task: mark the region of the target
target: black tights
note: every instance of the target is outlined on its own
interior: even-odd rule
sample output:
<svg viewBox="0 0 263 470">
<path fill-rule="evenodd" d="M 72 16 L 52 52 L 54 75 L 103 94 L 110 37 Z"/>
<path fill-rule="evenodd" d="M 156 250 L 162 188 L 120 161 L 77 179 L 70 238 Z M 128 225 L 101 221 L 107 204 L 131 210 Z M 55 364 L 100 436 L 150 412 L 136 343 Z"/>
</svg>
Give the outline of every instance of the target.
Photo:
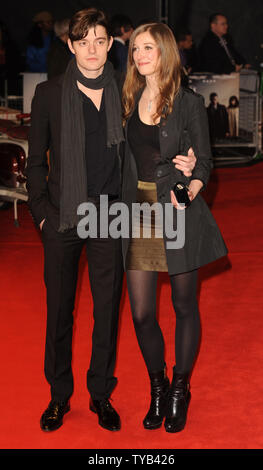
<svg viewBox="0 0 263 470">
<path fill-rule="evenodd" d="M 145 361 L 148 372 L 155 372 L 163 370 L 165 366 L 164 353 L 164 339 L 156 315 L 156 299 L 158 272 L 129 270 L 127 273 L 127 283 L 132 313 L 134 325 L 139 345 Z M 200 328 L 200 323 L 197 299 L 197 282 L 198 270 L 170 276 L 172 296 L 172 301 L 176 316 L 175 350 L 176 364 L 176 371 L 182 374 L 189 373 L 193 365 L 199 342 Z"/>
</svg>

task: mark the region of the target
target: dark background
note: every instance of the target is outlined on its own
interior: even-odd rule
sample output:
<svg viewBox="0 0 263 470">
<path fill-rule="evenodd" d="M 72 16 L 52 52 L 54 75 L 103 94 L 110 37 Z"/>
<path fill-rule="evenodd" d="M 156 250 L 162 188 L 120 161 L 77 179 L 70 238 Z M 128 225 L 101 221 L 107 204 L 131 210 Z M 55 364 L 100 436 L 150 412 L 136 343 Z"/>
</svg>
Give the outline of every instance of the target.
<svg viewBox="0 0 263 470">
<path fill-rule="evenodd" d="M 263 19 L 263 0 L 169 0 L 169 18 L 168 23 L 175 33 L 182 27 L 190 27 L 194 40 L 197 46 L 208 27 L 208 18 L 211 13 L 221 11 L 228 17 L 230 28 L 236 47 L 253 67 L 259 69 L 259 65 L 263 60 Z M 91 2 L 83 0 L 28 0 L 24 1 L 10 0 L 1 1 L 0 20 L 6 24 L 10 34 L 22 53 L 24 52 L 26 45 L 26 38 L 31 25 L 31 19 L 36 12 L 43 10 L 48 10 L 53 14 L 55 19 L 60 19 L 72 16 L 75 11 L 92 5 L 100 7 L 107 11 L 110 16 L 117 13 L 122 13 L 130 16 L 135 25 L 144 19 L 158 20 L 159 10 L 159 0 L 95 0 Z"/>
</svg>

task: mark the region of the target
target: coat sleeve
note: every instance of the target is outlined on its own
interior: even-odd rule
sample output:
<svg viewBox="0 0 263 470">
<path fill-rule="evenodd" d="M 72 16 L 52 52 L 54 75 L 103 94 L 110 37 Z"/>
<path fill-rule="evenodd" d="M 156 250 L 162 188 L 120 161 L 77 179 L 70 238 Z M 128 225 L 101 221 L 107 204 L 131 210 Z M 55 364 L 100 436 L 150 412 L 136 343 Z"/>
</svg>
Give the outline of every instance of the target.
<svg viewBox="0 0 263 470">
<path fill-rule="evenodd" d="M 49 148 L 50 138 L 49 125 L 49 121 L 45 88 L 44 83 L 37 85 L 34 97 L 33 96 L 31 111 L 31 124 L 29 136 L 29 149 L 26 172 L 27 178 L 28 202 L 30 211 L 37 227 L 46 216 L 46 212 L 45 208 L 47 199 L 47 180 L 48 172 L 47 151 Z"/>
<path fill-rule="evenodd" d="M 207 112 L 204 104 L 204 100 L 202 96 L 198 94 L 193 101 L 192 107 L 189 108 L 188 121 L 187 127 L 190 137 L 191 144 L 197 159 L 195 167 L 192 173 L 191 179 L 198 179 L 202 181 L 204 185 L 203 190 L 206 186 L 209 179 L 211 170 L 213 166 L 210 142 L 208 123 Z"/>
</svg>

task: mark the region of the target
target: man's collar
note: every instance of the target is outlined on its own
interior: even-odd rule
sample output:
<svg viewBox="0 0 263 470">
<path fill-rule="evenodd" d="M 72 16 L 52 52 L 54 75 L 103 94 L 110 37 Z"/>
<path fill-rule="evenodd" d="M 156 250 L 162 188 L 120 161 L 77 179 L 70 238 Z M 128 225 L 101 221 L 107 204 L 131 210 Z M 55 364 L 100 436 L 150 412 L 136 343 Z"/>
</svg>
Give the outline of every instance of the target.
<svg viewBox="0 0 263 470">
<path fill-rule="evenodd" d="M 125 45 L 125 41 L 123 39 L 119 37 L 114 37 L 114 41 L 115 40 L 119 42 L 124 45 Z"/>
</svg>

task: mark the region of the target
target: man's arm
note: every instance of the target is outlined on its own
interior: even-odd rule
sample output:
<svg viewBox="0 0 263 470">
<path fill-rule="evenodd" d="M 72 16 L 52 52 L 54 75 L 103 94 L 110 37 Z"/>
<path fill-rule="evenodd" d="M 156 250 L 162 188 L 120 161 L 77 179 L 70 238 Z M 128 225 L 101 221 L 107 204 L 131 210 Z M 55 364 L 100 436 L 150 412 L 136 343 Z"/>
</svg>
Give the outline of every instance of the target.
<svg viewBox="0 0 263 470">
<path fill-rule="evenodd" d="M 49 148 L 50 137 L 49 126 L 49 120 L 47 106 L 47 102 L 44 84 L 40 84 L 36 88 L 35 94 L 32 101 L 31 116 L 31 124 L 29 136 L 29 151 L 26 170 L 27 180 L 26 184 L 29 198 L 28 201 L 30 211 L 37 226 L 45 219 L 46 213 L 45 209 L 47 197 L 47 177 L 48 173 L 47 152 Z"/>
</svg>

